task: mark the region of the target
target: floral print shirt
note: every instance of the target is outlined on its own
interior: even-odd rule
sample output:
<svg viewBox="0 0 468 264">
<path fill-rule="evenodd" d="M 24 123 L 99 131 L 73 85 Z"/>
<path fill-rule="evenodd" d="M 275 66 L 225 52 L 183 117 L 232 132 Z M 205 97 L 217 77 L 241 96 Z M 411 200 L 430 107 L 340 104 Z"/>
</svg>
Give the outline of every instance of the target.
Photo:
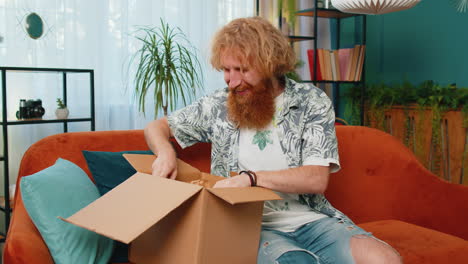
<svg viewBox="0 0 468 264">
<path fill-rule="evenodd" d="M 305 160 L 315 160 L 326 161 L 330 166 L 332 172 L 339 170 L 339 160 L 337 142 L 334 125 L 335 117 L 331 101 L 323 91 L 313 85 L 302 83 L 298 83 L 286 78 L 283 107 L 276 121 L 277 125 L 280 127 L 279 132 L 280 143 L 290 168 L 302 166 Z M 211 164 L 211 174 L 229 177 L 231 171 L 238 172 L 239 128 L 228 119 L 226 103 L 228 94 L 228 88 L 216 91 L 211 95 L 202 97 L 194 103 L 171 114 L 168 118 L 169 125 L 177 141 L 182 148 L 190 146 L 198 142 L 208 142 L 212 143 Z M 330 204 L 322 194 L 299 194 L 299 202 L 306 204 L 313 210 L 332 217 L 346 218 L 343 214 L 334 208 Z"/>
</svg>

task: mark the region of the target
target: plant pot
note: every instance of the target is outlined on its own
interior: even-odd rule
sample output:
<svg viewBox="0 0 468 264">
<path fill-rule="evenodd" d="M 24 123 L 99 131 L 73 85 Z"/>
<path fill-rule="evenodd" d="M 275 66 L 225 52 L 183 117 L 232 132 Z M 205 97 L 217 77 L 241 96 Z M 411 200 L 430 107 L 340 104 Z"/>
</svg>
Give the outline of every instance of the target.
<svg viewBox="0 0 468 264">
<path fill-rule="evenodd" d="M 55 114 L 58 119 L 65 119 L 67 118 L 69 114 L 69 110 L 66 108 L 58 108 L 57 110 L 56 108 Z"/>
</svg>

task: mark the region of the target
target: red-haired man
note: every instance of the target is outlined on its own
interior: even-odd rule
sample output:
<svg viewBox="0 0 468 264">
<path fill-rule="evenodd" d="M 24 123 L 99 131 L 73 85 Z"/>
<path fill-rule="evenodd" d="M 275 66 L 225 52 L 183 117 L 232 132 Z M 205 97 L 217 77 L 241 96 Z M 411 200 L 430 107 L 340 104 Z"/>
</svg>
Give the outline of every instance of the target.
<svg viewBox="0 0 468 264">
<path fill-rule="evenodd" d="M 211 62 L 215 69 L 222 71 L 228 87 L 217 91 L 166 117 L 149 123 L 145 130 L 145 135 L 150 148 L 160 157 L 153 163 L 153 175 L 175 179 L 177 173 L 175 152 L 167 139 L 173 135 L 183 148 L 198 142 L 212 142 L 211 174 L 227 177 L 214 187 L 242 187 L 255 185 L 271 189 L 281 195 L 283 200 L 265 202 L 262 221 L 261 241 L 259 246 L 258 263 L 264 264 L 271 263 L 402 263 L 396 251 L 357 226 L 345 215 L 331 206 L 323 195 L 328 183 L 329 174 L 340 169 L 334 123 L 335 117 L 331 102 L 325 93 L 312 85 L 297 83 L 285 77 L 286 73 L 294 69 L 295 56 L 286 38 L 266 20 L 258 17 L 236 19 L 225 26 L 216 34 L 213 42 Z M 229 171 L 244 172 L 229 178 Z"/>
</svg>

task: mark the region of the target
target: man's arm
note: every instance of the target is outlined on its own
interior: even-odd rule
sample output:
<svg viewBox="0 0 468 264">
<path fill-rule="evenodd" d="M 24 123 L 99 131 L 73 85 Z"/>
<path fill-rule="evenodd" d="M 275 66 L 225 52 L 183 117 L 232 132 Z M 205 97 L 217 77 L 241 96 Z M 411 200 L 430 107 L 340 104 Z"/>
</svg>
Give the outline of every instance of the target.
<svg viewBox="0 0 468 264">
<path fill-rule="evenodd" d="M 255 172 L 257 176 L 257 186 L 264 187 L 276 191 L 288 193 L 324 193 L 328 185 L 329 173 L 329 166 L 307 165 L 300 167 L 274 171 L 259 171 Z M 223 187 L 246 187 L 251 185 L 249 176 L 245 174 L 240 175 L 217 182 L 214 187 L 218 188 Z"/>
<path fill-rule="evenodd" d="M 176 154 L 174 149 L 169 141 L 169 137 L 173 136 L 166 117 L 150 122 L 145 128 L 144 132 L 146 141 L 149 147 L 158 158 L 154 162 L 152 165 L 152 174 L 156 176 L 168 178 L 175 179 L 177 174 L 177 163 Z"/>
</svg>

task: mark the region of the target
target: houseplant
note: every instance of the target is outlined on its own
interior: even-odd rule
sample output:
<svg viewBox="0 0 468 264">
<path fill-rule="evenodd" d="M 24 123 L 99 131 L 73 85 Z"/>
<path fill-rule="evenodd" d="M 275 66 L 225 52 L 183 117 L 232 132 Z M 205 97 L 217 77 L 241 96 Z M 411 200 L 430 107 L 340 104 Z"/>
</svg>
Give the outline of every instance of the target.
<svg viewBox="0 0 468 264">
<path fill-rule="evenodd" d="M 406 81 L 401 83 L 367 85 L 363 100 L 365 105 L 365 115 L 364 125 L 384 130 L 400 139 L 407 147 L 411 149 L 423 164 L 434 173 L 451 182 L 468 184 L 468 88 L 458 87 L 454 84 L 441 85 L 429 80 L 416 85 Z M 345 118 L 353 124 L 358 124 L 356 117 L 360 117 L 361 101 L 361 88 L 357 86 L 349 89 L 346 95 L 351 102 L 346 105 Z"/>
<path fill-rule="evenodd" d="M 296 1 L 294 0 L 279 0 L 278 3 L 278 16 L 282 18 L 280 31 L 281 30 L 286 35 L 294 35 L 295 30 L 296 18 Z"/>
<path fill-rule="evenodd" d="M 59 119 L 65 119 L 67 118 L 69 114 L 69 110 L 68 109 L 64 103 L 60 98 L 57 98 L 56 103 L 57 101 L 57 107 L 58 107 L 55 112 L 56 117 Z"/>
<path fill-rule="evenodd" d="M 201 89 L 203 80 L 201 65 L 196 55 L 195 50 L 184 33 L 178 28 L 172 28 L 165 22 L 161 18 L 160 26 L 156 28 L 142 27 L 137 30 L 137 33 L 142 33 L 143 37 L 137 36 L 142 45 L 133 58 L 138 60 L 134 82 L 135 86 L 135 94 L 138 100 L 139 110 L 145 114 L 145 105 L 147 96 L 152 96 L 154 100 L 154 113 L 156 119 L 158 113 L 161 108 L 166 116 L 169 110 L 173 111 L 179 99 L 186 105 L 188 101 L 194 98 L 196 93 L 197 89 Z"/>
</svg>

